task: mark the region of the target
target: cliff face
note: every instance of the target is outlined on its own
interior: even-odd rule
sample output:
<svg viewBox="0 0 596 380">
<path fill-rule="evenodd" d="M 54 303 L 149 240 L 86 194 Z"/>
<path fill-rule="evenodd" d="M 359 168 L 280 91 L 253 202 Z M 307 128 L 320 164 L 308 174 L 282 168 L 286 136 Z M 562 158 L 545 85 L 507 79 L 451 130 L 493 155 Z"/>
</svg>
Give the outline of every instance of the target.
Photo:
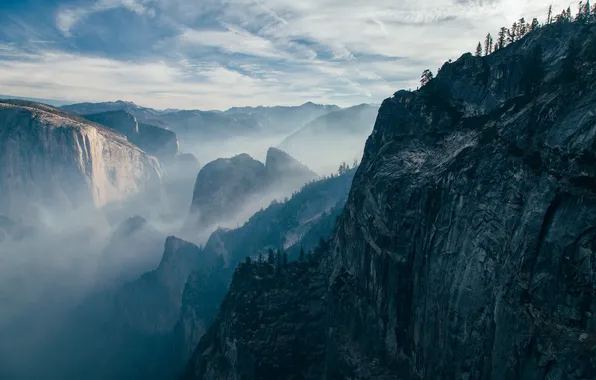
<svg viewBox="0 0 596 380">
<path fill-rule="evenodd" d="M 241 264 L 234 276 L 231 287 L 222 305 L 222 310 L 214 324 L 197 346 L 183 379 L 291 379 L 322 378 L 325 358 L 325 280 L 320 272 L 309 263 L 291 263 L 282 267 L 263 263 L 254 263 L 250 265 Z"/>
<path fill-rule="evenodd" d="M 131 113 L 125 110 L 115 110 L 92 114 L 82 116 L 86 119 L 105 126 L 117 131 L 126 136 L 129 141 L 137 146 L 147 153 L 156 157 L 165 162 L 169 162 L 173 161 L 179 149 L 177 137 L 174 132 L 155 126 L 138 122 L 136 117 Z"/>
<path fill-rule="evenodd" d="M 0 160 L 3 164 L 0 170 L 0 193 L 4 194 L 0 202 L 0 211 L 9 215 L 23 216 L 37 206 L 58 210 L 88 206 L 101 207 L 140 193 L 151 185 L 161 183 L 162 169 L 157 160 L 147 155 L 120 135 L 110 130 L 71 115 L 65 114 L 52 107 L 30 102 L 18 101 L 1 101 L 0 109 Z"/>
<path fill-rule="evenodd" d="M 466 55 L 442 68 L 437 78 L 417 92 L 401 91 L 383 102 L 372 134 L 369 138 L 344 211 L 320 268 L 328 277 L 325 374 L 299 377 L 337 379 L 593 379 L 596 372 L 596 296 L 595 267 L 596 193 L 595 180 L 596 34 L 592 27 L 567 23 L 548 26 L 485 58 Z M 253 364 L 263 352 L 224 343 L 243 341 L 249 333 L 230 330 L 234 320 L 223 318 L 203 339 L 198 347 L 216 346 L 226 358 L 243 358 Z M 240 372 L 237 366 L 217 366 L 218 356 L 195 355 L 188 368 L 209 368 L 213 371 L 193 370 L 190 378 L 261 379 L 255 372 Z M 248 313 L 240 302 L 227 305 L 242 317 Z M 230 331 L 224 338 L 216 331 Z M 231 311 L 222 307 L 221 316 Z"/>
<path fill-rule="evenodd" d="M 289 195 L 307 182 L 315 178 L 316 174 L 287 154 L 275 148 L 269 148 L 265 165 L 246 154 L 242 154 L 231 158 L 222 158 L 209 163 L 202 168 L 197 177 L 194 189 L 189 222 L 189 228 L 199 229 L 214 227 L 219 223 L 229 224 L 236 219 L 243 219 L 238 215 L 251 215 L 277 197 Z"/>
</svg>

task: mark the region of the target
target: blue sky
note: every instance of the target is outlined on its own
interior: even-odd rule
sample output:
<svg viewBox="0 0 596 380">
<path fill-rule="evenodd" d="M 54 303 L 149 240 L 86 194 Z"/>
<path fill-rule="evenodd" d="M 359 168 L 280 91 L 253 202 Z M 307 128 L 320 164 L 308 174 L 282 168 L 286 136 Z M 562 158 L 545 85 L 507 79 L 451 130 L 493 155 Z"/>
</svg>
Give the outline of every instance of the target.
<svg viewBox="0 0 596 380">
<path fill-rule="evenodd" d="M 104 101 L 121 99 L 156 108 L 226 109 L 233 106 L 288 104 L 299 104 L 309 101 L 344 106 L 361 103 L 378 103 L 400 88 L 416 88 L 421 72 L 426 68 L 437 69 L 444 62 L 474 49 L 478 40 L 523 16 L 544 18 L 549 4 L 554 3 L 557 11 L 576 1 L 525 0 L 138 0 L 0 0 L 0 94 L 78 101 Z"/>
</svg>

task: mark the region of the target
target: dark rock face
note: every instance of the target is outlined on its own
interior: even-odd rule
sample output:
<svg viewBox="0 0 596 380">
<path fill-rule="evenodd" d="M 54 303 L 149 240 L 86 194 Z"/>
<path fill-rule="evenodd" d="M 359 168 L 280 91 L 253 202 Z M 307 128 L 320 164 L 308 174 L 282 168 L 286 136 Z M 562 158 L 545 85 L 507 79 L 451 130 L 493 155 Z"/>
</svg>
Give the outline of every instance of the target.
<svg viewBox="0 0 596 380">
<path fill-rule="evenodd" d="M 163 161 L 169 163 L 175 159 L 179 149 L 177 137 L 174 132 L 155 126 L 147 124 L 139 123 L 139 134 L 130 137 L 132 142 L 148 153 L 159 158 Z"/>
<path fill-rule="evenodd" d="M 350 379 L 593 379 L 596 372 L 596 293 L 594 249 L 596 222 L 593 115 L 596 106 L 595 67 L 596 35 L 592 27 L 568 23 L 547 26 L 486 58 L 467 55 L 443 67 L 437 78 L 417 92 L 400 91 L 383 103 L 347 202 L 320 269 L 328 278 L 325 375 L 303 378 Z M 260 358 L 269 350 L 255 351 L 265 339 L 247 347 L 228 343 L 246 341 L 252 333 L 233 329 L 239 318 L 248 314 L 241 299 L 231 306 L 240 316 L 219 320 L 201 342 L 194 359 L 189 365 L 189 378 L 257 379 L 249 364 L 229 364 L 219 358 Z M 297 325 L 283 325 L 270 333 L 274 335 Z M 280 347 L 279 357 L 292 351 Z"/>
<path fill-rule="evenodd" d="M 201 229 L 215 226 L 220 222 L 228 222 L 240 213 L 251 215 L 269 201 L 278 195 L 291 193 L 307 182 L 315 178 L 316 174 L 288 155 L 281 151 L 274 148 L 270 148 L 267 155 L 266 165 L 245 154 L 240 155 L 230 158 L 216 160 L 204 166 L 198 174 L 194 189 L 190 215 L 189 228 Z"/>
<path fill-rule="evenodd" d="M 282 267 L 261 263 L 248 265 L 242 264 L 236 272 L 230 289 L 222 305 L 220 315 L 197 347 L 182 379 L 260 379 L 264 380 L 322 378 L 325 358 L 325 331 L 323 322 L 325 318 L 325 278 L 316 268 L 306 263 L 291 263 Z"/>
</svg>

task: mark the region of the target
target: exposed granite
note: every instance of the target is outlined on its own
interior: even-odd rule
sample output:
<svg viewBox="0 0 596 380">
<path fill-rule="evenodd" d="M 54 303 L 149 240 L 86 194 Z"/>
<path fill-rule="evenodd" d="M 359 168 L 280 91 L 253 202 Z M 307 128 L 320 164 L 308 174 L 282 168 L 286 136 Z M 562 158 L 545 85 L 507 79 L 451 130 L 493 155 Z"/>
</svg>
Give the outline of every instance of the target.
<svg viewBox="0 0 596 380">
<path fill-rule="evenodd" d="M 465 56 L 443 67 L 435 80 L 416 92 L 401 91 L 383 102 L 344 210 L 319 269 L 328 282 L 325 319 L 320 321 L 327 333 L 324 373 L 299 374 L 306 379 L 495 379 L 588 380 L 596 375 L 596 258 L 595 122 L 596 100 L 596 31 L 592 26 L 564 23 L 544 27 L 488 57 Z M 260 285 L 237 277 L 214 325 L 200 343 L 187 371 L 187 379 L 257 379 L 254 363 L 270 359 L 279 364 L 294 351 L 286 345 L 276 344 L 286 331 L 293 331 L 310 318 L 287 321 L 283 313 L 269 320 L 251 311 L 277 310 L 274 294 L 292 288 L 291 281 L 271 286 L 259 299 Z M 269 378 L 290 378 L 296 374 L 294 368 L 286 367 Z M 284 304 L 302 305 L 301 297 L 287 292 Z M 302 349 L 306 354 L 320 347 L 315 343 Z M 315 357 L 304 368 L 319 363 Z M 258 325 L 266 320 L 270 329 Z"/>
</svg>

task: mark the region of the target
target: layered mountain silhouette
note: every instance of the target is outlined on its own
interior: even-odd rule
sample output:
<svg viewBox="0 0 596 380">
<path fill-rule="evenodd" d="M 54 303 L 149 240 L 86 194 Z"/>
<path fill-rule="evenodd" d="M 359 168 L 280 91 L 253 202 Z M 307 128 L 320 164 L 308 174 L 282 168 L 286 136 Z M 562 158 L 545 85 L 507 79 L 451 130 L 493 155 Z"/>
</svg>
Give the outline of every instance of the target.
<svg viewBox="0 0 596 380">
<path fill-rule="evenodd" d="M 360 159 L 365 142 L 372 130 L 379 109 L 378 105 L 363 104 L 343 109 L 339 109 L 319 117 L 310 122 L 286 138 L 280 143 L 279 147 L 317 171 L 326 173 L 335 171 L 342 162 L 351 163 L 356 159 Z M 324 155 L 325 159 L 321 160 L 320 155 Z"/>
<path fill-rule="evenodd" d="M 258 136 L 276 134 L 287 135 L 295 131 L 316 118 L 339 109 L 338 106 L 320 105 L 309 102 L 299 106 L 253 107 L 238 107 L 223 111 L 187 110 L 168 110 L 162 111 L 139 106 L 130 102 L 119 101 L 115 102 L 93 103 L 82 103 L 62 106 L 61 109 L 74 114 L 84 115 L 118 111 L 125 111 L 136 117 L 140 123 L 166 128 L 174 132 L 189 145 L 196 142 L 215 141 L 223 139 L 245 136 Z"/>
</svg>

